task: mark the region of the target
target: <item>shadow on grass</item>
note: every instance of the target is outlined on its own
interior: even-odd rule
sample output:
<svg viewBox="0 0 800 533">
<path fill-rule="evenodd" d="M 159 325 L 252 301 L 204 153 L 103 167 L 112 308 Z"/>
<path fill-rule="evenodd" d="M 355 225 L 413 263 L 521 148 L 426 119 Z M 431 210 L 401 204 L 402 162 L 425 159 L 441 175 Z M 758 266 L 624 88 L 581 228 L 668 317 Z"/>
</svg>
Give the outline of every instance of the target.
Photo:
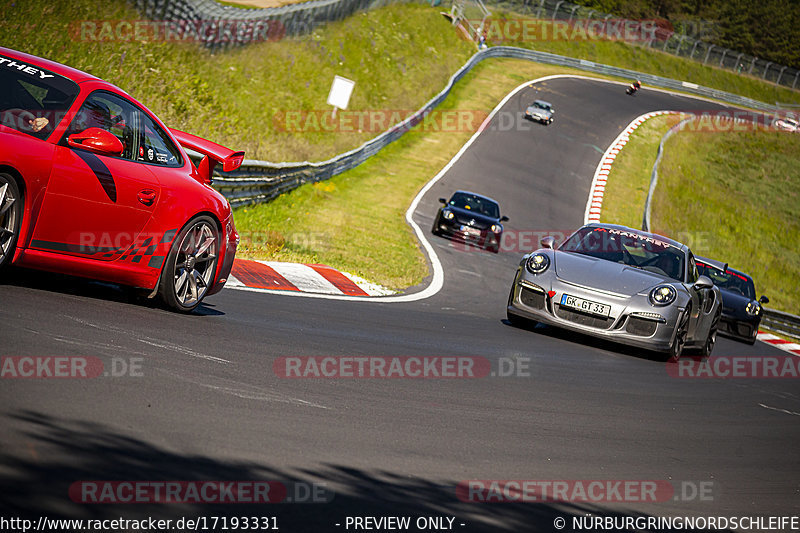
<svg viewBox="0 0 800 533">
<path fill-rule="evenodd" d="M 36 519 L 41 516 L 52 518 L 111 519 L 170 519 L 208 517 L 274 516 L 281 531 L 323 532 L 346 531 L 346 517 L 411 517 L 411 527 L 406 531 L 418 531 L 414 525 L 417 517 L 454 517 L 453 530 L 476 532 L 555 531 L 554 521 L 560 517 L 566 520 L 567 530 L 572 530 L 572 516 L 618 517 L 633 516 L 593 505 L 566 503 L 487 504 L 468 503 L 457 499 L 455 488 L 460 480 L 411 477 L 395 471 L 367 470 L 336 464 L 321 464 L 318 470 L 222 459 L 170 450 L 124 434 L 103 425 L 80 421 L 62 421 L 34 411 L 25 411 L 8 416 L 8 421 L 22 428 L 22 438 L 29 444 L 16 456 L 4 450 L 0 455 L 4 474 L 0 480 L 0 516 Z M 329 503 L 236 504 L 86 504 L 74 502 L 67 491 L 74 482 L 89 480 L 192 481 L 277 481 L 289 486 L 300 483 L 324 484 L 333 497 Z"/>
</svg>

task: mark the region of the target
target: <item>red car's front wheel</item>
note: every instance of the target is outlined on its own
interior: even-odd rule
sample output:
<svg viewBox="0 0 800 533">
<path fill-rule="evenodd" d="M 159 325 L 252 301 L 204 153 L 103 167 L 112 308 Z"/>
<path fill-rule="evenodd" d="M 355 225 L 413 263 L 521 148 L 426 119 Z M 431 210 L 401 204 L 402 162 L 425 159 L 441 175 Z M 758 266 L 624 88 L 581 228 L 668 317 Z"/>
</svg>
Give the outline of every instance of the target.
<svg viewBox="0 0 800 533">
<path fill-rule="evenodd" d="M 10 174 L 0 173 L 0 270 L 9 264 L 13 259 L 22 219 L 23 207 L 22 197 L 18 186 L 15 180 Z"/>
<path fill-rule="evenodd" d="M 214 220 L 207 216 L 200 216 L 191 220 L 181 231 L 176 238 L 165 264 L 161 279 L 159 292 L 163 301 L 170 307 L 181 312 L 190 312 L 198 306 L 213 284 L 216 271 L 220 247 L 220 233 Z"/>
</svg>

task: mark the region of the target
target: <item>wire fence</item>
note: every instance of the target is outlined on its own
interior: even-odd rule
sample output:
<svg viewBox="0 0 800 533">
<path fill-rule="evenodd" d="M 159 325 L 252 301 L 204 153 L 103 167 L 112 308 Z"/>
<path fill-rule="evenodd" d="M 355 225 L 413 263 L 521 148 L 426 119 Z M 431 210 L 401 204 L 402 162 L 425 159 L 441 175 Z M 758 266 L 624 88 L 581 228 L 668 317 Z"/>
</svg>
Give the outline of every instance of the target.
<svg viewBox="0 0 800 533">
<path fill-rule="evenodd" d="M 758 77 L 764 80 L 793 89 L 800 88 L 800 70 L 782 65 L 709 43 L 695 37 L 708 33 L 703 22 L 686 22 L 684 28 L 696 36 L 676 31 L 667 23 L 659 26 L 654 33 L 654 38 L 641 43 L 645 46 L 677 56 L 696 60 L 704 64 Z M 570 22 L 580 20 L 594 20 L 607 21 L 614 18 L 612 15 L 564 1 L 554 0 L 486 0 L 487 4 L 494 8 L 515 12 L 535 18 Z"/>
</svg>

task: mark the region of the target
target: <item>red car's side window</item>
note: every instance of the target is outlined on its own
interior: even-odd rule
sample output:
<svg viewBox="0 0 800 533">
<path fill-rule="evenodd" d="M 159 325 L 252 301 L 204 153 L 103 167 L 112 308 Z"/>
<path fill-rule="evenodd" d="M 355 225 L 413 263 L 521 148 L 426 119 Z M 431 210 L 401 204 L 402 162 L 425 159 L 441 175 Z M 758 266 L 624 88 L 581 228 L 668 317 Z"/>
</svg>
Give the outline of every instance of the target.
<svg viewBox="0 0 800 533">
<path fill-rule="evenodd" d="M 110 132 L 120 140 L 124 148 L 122 158 L 149 164 L 176 167 L 182 166 L 183 162 L 179 151 L 159 126 L 143 111 L 122 97 L 105 91 L 94 91 L 84 102 L 67 131 L 62 142 L 66 144 L 66 138 L 73 133 L 78 133 L 92 127 L 97 127 Z"/>
</svg>

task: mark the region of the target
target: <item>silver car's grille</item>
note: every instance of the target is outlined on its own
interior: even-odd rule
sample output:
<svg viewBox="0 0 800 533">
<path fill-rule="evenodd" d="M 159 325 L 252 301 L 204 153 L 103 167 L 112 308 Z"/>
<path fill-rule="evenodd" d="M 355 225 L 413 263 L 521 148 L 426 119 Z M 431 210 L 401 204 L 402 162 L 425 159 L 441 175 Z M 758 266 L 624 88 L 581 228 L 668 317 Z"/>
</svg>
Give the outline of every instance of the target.
<svg viewBox="0 0 800 533">
<path fill-rule="evenodd" d="M 520 301 L 525 305 L 532 308 L 539 309 L 543 309 L 545 304 L 545 294 L 531 290 L 523 286 L 520 291 Z"/>
<path fill-rule="evenodd" d="M 614 320 L 610 318 L 598 317 L 576 312 L 556 304 L 555 306 L 556 314 L 558 317 L 571 322 L 585 326 L 601 329 L 608 329 L 613 324 Z"/>
<path fill-rule="evenodd" d="M 635 335 L 648 337 L 654 334 L 657 327 L 657 323 L 656 321 L 644 319 L 636 317 L 628 317 L 626 325 L 626 332 Z"/>
</svg>

